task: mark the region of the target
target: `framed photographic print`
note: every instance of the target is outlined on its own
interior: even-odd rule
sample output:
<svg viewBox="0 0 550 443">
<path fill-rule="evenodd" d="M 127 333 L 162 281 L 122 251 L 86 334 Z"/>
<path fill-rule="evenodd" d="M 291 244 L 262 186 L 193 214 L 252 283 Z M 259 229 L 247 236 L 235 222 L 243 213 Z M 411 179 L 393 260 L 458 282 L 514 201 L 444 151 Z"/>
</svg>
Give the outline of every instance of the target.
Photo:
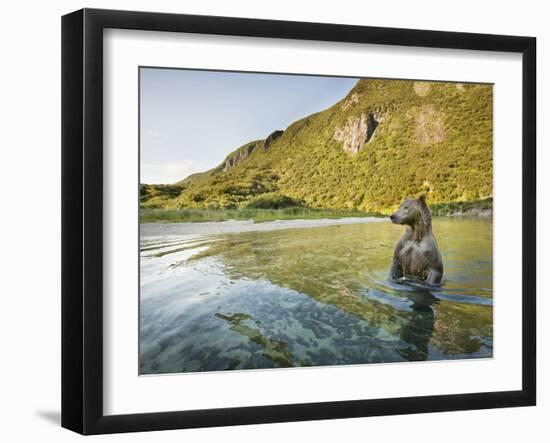
<svg viewBox="0 0 550 443">
<path fill-rule="evenodd" d="M 535 405 L 536 398 L 536 285 L 535 38 L 234 18 L 84 9 L 62 17 L 62 222 L 62 426 L 83 434 L 93 434 Z"/>
</svg>

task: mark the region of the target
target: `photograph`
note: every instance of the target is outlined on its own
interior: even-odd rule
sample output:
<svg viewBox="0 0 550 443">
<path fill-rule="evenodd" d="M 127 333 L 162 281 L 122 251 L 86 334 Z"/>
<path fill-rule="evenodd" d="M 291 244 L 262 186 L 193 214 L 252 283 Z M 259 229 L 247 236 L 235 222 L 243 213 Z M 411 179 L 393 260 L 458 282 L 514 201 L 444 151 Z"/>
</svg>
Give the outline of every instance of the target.
<svg viewBox="0 0 550 443">
<path fill-rule="evenodd" d="M 464 359 L 493 358 L 493 85 L 487 83 L 379 78 L 357 78 L 287 73 L 243 72 L 139 66 L 139 73 L 139 277 L 139 375 L 153 375 L 216 371 L 398 363 Z"/>
</svg>

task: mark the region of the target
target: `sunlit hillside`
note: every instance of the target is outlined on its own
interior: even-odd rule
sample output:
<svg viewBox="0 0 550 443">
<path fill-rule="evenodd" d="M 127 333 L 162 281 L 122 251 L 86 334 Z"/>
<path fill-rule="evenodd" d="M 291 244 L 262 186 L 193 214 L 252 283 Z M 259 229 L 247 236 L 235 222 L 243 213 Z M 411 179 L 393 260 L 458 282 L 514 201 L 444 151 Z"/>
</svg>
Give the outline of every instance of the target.
<svg viewBox="0 0 550 443">
<path fill-rule="evenodd" d="M 363 79 L 340 101 L 329 108 L 295 122 L 282 131 L 277 128 L 264 140 L 253 141 L 239 148 L 227 147 L 228 156 L 219 166 L 203 173 L 196 174 L 170 186 L 141 185 L 141 203 L 143 208 L 192 209 L 280 208 L 302 206 L 310 208 L 388 212 L 406 196 L 427 192 L 430 204 L 476 201 L 492 197 L 493 182 L 492 175 L 492 86 L 488 85 Z"/>
</svg>

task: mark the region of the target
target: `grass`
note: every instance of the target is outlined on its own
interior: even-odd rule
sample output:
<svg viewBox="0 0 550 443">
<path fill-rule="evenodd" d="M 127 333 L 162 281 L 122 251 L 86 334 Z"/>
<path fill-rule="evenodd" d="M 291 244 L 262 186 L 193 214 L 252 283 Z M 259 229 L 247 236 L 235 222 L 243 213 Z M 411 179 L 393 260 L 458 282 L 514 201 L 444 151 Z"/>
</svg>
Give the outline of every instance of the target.
<svg viewBox="0 0 550 443">
<path fill-rule="evenodd" d="M 262 222 L 280 220 L 311 219 L 333 218 L 356 217 L 382 217 L 380 213 L 370 212 L 341 210 L 321 209 L 315 209 L 300 207 L 289 207 L 291 208 L 273 209 L 183 209 L 179 210 L 142 208 L 140 212 L 140 222 L 145 223 L 160 222 L 164 223 L 187 222 L 212 222 L 232 220 L 252 220 L 255 222 Z"/>
</svg>

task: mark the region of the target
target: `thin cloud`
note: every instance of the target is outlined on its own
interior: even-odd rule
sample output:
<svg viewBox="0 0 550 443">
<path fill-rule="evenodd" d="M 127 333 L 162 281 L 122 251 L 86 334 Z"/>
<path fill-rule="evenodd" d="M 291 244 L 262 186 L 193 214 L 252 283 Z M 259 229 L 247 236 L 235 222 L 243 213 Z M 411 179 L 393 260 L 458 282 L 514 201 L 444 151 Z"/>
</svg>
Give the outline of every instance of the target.
<svg viewBox="0 0 550 443">
<path fill-rule="evenodd" d="M 198 163 L 192 160 L 183 160 L 179 161 L 160 164 L 148 163 L 142 163 L 141 168 L 141 173 L 140 182 L 148 184 L 171 184 L 179 181 L 194 173 L 200 172 L 203 170 Z"/>
</svg>

